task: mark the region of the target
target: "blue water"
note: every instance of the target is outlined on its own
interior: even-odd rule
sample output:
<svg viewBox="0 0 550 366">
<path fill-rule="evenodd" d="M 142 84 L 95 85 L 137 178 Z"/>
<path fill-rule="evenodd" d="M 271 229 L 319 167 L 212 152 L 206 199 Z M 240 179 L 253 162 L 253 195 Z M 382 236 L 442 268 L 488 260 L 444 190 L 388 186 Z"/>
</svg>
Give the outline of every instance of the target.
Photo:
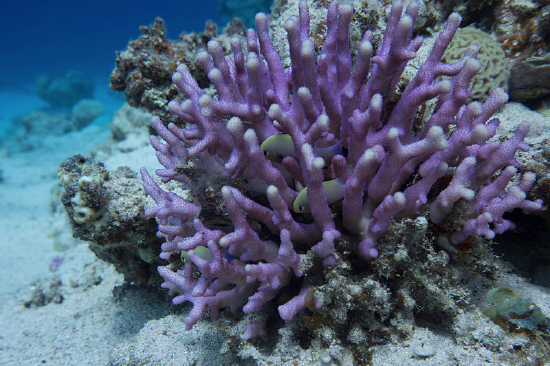
<svg viewBox="0 0 550 366">
<path fill-rule="evenodd" d="M 168 37 L 174 39 L 183 31 L 201 31 L 204 27 L 206 20 L 211 19 L 218 22 L 220 16 L 218 12 L 218 0 L 185 1 L 147 0 L 113 0 L 77 1 L 1 0 L 0 8 L 0 74 L 17 77 L 24 82 L 33 82 L 36 77 L 43 73 L 55 73 L 73 67 L 94 75 L 108 73 L 113 69 L 116 50 L 124 50 L 129 41 L 140 37 L 139 26 L 151 24 L 157 16 L 163 18 L 167 27 Z"/>
<path fill-rule="evenodd" d="M 139 26 L 151 24 L 158 15 L 165 20 L 168 38 L 175 39 L 183 32 L 200 31 L 204 29 L 205 22 L 210 19 L 219 24 L 218 0 L 185 1 L 147 0 L 113 0 L 78 1 L 0 0 L 0 134 L 12 118 L 35 108 L 42 108 L 48 105 L 34 94 L 34 84 L 39 75 L 63 76 L 67 70 L 79 70 L 96 80 L 96 91 L 95 96 L 105 104 L 109 103 L 105 98 L 123 101 L 123 95 L 108 90 L 108 78 L 115 64 L 115 50 L 125 50 L 129 41 L 136 39 L 140 36 Z"/>
</svg>

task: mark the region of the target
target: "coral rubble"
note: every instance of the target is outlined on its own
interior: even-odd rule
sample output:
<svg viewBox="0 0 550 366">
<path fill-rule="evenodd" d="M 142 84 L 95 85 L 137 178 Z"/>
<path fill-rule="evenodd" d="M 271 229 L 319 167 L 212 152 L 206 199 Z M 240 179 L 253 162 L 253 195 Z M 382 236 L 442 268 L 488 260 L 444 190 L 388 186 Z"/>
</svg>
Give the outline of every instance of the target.
<svg viewBox="0 0 550 366">
<path fill-rule="evenodd" d="M 90 242 L 90 248 L 100 259 L 114 264 L 119 272 L 125 275 L 126 281 L 153 288 L 159 284 L 153 271 L 156 265 L 160 264 L 158 245 L 158 240 L 154 236 L 152 228 L 153 223 L 144 216 L 144 193 L 135 173 L 125 167 L 120 168 L 110 174 L 101 163 L 96 163 L 89 155 L 75 155 L 61 164 L 58 175 L 63 188 L 61 200 L 73 225 L 73 236 Z"/>
</svg>

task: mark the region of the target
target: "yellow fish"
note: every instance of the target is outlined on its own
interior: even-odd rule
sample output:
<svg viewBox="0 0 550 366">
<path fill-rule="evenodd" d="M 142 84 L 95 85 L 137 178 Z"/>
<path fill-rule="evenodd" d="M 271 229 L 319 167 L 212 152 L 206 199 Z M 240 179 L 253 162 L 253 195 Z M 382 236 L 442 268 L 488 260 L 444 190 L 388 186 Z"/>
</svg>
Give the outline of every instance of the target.
<svg viewBox="0 0 550 366">
<path fill-rule="evenodd" d="M 268 160 L 280 163 L 285 157 L 289 156 L 297 159 L 297 157 L 294 144 L 290 135 L 286 134 L 277 134 L 269 137 L 262 143 L 260 147 L 264 155 Z M 342 154 L 342 150 L 340 148 L 340 141 L 335 144 L 327 147 L 314 147 L 317 156 L 322 157 L 326 160 L 331 158 L 338 154 Z"/>
<path fill-rule="evenodd" d="M 192 249 L 192 250 L 202 258 L 210 263 L 212 262 L 212 255 L 211 250 L 204 246 L 197 246 L 196 248 Z M 182 251 L 180 255 L 181 255 L 181 259 L 184 263 L 188 263 L 190 262 L 189 258 L 188 251 Z"/>
<path fill-rule="evenodd" d="M 345 185 L 340 178 L 336 178 L 331 180 L 325 181 L 322 183 L 324 188 L 327 201 L 329 205 L 341 200 L 344 199 Z M 310 212 L 310 206 L 309 201 L 307 197 L 307 188 L 304 188 L 298 195 L 295 200 L 293 204 L 293 210 L 297 213 L 305 213 Z"/>
</svg>

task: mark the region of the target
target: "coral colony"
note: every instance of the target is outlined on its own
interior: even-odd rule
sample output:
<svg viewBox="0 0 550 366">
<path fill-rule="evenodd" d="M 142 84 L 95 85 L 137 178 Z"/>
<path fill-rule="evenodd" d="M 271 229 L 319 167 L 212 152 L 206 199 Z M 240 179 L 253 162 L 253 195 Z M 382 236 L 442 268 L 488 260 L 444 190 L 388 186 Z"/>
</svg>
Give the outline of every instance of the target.
<svg viewBox="0 0 550 366">
<path fill-rule="evenodd" d="M 469 102 L 469 81 L 478 72 L 477 47 L 473 45 L 459 62 L 450 65 L 439 62 L 461 21 L 459 14 L 451 14 L 428 57 L 397 100 L 390 103 L 407 62 L 415 57 L 423 39 L 411 37 L 419 6 L 413 1 L 402 16 L 403 1 L 394 1 L 381 44 L 374 55 L 370 32 L 365 32 L 354 64 L 349 49 L 349 29 L 354 7 L 333 2 L 328 7 L 326 36 L 319 56 L 309 35 L 309 12 L 306 1 L 299 3 L 299 16 L 286 20 L 291 66 L 286 71 L 268 33 L 268 16 L 261 13 L 256 16 L 257 33 L 249 29 L 245 54 L 239 38 L 231 39 L 233 54 L 225 56 L 220 43 L 213 41 L 195 56 L 216 90 L 215 97 L 200 89 L 184 64 L 179 64 L 172 81 L 189 98 L 180 103 L 172 101 L 168 108 L 189 126 L 164 125 L 157 116 L 151 124 L 163 140 L 152 136 L 151 142 L 164 169 L 156 170 L 162 182 L 176 181 L 192 192 L 193 168 L 228 183 L 222 187 L 219 208 L 232 223 L 230 230 L 220 230 L 200 216 L 209 203 L 192 196 L 189 200 L 160 188 L 145 170 L 141 170 L 146 191 L 158 205 L 145 212 L 159 221 L 158 235 L 165 237 L 161 257 L 171 263 L 158 269 L 177 305 L 190 300 L 193 306 L 185 321 L 189 330 L 208 309 L 215 320 L 221 308 L 242 309 L 245 314 L 253 313 L 273 298 L 296 276 L 301 277 L 301 254 L 312 247 L 324 266 L 333 266 L 341 259 L 336 249 L 343 234 L 352 239 L 357 253 L 366 259 L 377 258 L 376 241 L 385 234 L 392 220 L 417 217 L 428 210 L 431 223 L 441 223 L 459 206 L 463 225 L 448 238 L 455 245 L 477 234 L 489 239 L 515 226 L 502 215 L 516 207 L 527 213 L 542 208 L 542 202 L 525 199 L 536 177 L 530 171 L 517 178 L 516 151 L 529 149 L 523 141 L 529 129 L 527 123 L 520 124 L 513 137 L 503 142 L 490 141 L 500 121 L 490 118 L 507 100 L 507 93 L 496 88 L 485 103 Z M 305 285 L 297 295 L 278 307 L 280 317 L 289 323 L 302 308 L 319 309 L 322 305 Z M 420 125 L 414 121 L 418 109 L 429 100 L 438 98 L 432 114 Z M 262 333 L 261 326 L 254 321 L 243 335 L 247 339 Z"/>
</svg>

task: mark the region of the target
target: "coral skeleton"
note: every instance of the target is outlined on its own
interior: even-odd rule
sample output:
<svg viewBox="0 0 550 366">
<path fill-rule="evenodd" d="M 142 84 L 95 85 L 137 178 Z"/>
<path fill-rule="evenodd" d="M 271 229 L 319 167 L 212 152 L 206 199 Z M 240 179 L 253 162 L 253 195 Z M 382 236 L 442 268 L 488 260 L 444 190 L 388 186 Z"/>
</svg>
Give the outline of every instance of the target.
<svg viewBox="0 0 550 366">
<path fill-rule="evenodd" d="M 451 14 L 427 58 L 411 81 L 398 93 L 401 75 L 422 44 L 422 38 L 413 38 L 413 27 L 420 6 L 414 1 L 403 11 L 403 1 L 393 2 L 386 29 L 377 51 L 373 52 L 372 32 L 365 32 L 353 63 L 348 33 L 354 8 L 349 4 L 332 2 L 328 7 L 326 34 L 322 48 L 317 55 L 309 30 L 309 10 L 305 0 L 299 3 L 299 15 L 286 20 L 291 67 L 285 69 L 269 35 L 268 15 L 260 13 L 256 16 L 256 30 L 248 30 L 245 48 L 238 37 L 232 39 L 233 54 L 225 55 L 219 43 L 213 40 L 195 56 L 214 87 L 214 95 L 200 88 L 185 64 L 179 64 L 172 81 L 188 99 L 169 103 L 169 110 L 184 122 L 184 128 L 171 123 L 165 126 L 157 116 L 151 122 L 159 137 L 150 137 L 162 168 L 156 171 L 162 182 L 179 181 L 183 189 L 191 191 L 190 167 L 197 166 L 228 184 L 220 187 L 224 213 L 231 220 L 231 228 L 222 230 L 200 216 L 208 202 L 163 190 L 143 168 L 142 173 L 145 190 L 157 203 L 145 213 L 158 221 L 158 235 L 166 239 L 160 256 L 170 264 L 157 268 L 176 305 L 190 300 L 193 306 L 185 321 L 189 330 L 210 308 L 212 320 L 217 318 L 222 307 L 251 314 L 276 297 L 294 278 L 302 276 L 301 259 L 310 247 L 326 268 L 339 262 L 338 242 L 344 235 L 354 241 L 357 254 L 366 259 L 378 258 L 377 242 L 387 231 L 392 221 L 427 215 L 433 224 L 441 224 L 460 206 L 462 225 L 448 240 L 456 245 L 476 234 L 489 239 L 515 226 L 502 215 L 516 208 L 528 213 L 542 208 L 542 202 L 525 199 L 536 178 L 530 171 L 519 177 L 515 151 L 529 149 L 523 141 L 530 127 L 522 122 L 513 137 L 504 142 L 490 141 L 500 121 L 490 117 L 507 102 L 507 93 L 496 88 L 483 104 L 469 101 L 468 85 L 480 68 L 476 46 L 471 46 L 462 59 L 451 65 L 440 61 L 462 19 L 457 13 Z M 303 308 L 318 309 L 322 306 L 305 283 L 299 293 L 278 307 L 280 317 L 289 323 Z M 267 159 L 261 143 L 275 134 L 290 135 L 293 151 L 276 162 Z M 294 202 L 305 187 L 309 212 L 294 213 Z M 436 100 L 432 114 L 419 123 L 416 112 L 429 100 Z M 264 332 L 258 322 L 252 322 L 243 336 L 248 339 Z M 212 256 L 206 259 L 192 250 L 198 247 L 208 248 Z M 334 185 L 344 192 L 337 205 L 332 200 Z M 337 145 L 337 153 L 321 156 L 320 149 Z M 183 251 L 189 258 L 184 264 L 179 257 Z M 247 190 L 242 190 L 237 182 L 246 182 Z M 335 185 L 322 184 L 338 177 Z"/>
</svg>

